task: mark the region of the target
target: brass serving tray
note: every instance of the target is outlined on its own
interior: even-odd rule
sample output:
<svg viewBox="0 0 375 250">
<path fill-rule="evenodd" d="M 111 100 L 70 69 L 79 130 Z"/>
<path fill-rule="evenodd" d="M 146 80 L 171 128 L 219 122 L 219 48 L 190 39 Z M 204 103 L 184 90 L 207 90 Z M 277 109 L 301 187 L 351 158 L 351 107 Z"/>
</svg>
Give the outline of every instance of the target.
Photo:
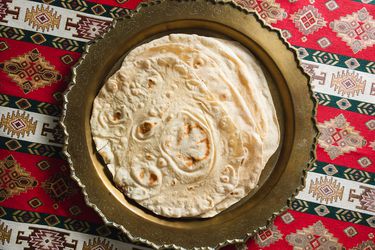
<svg viewBox="0 0 375 250">
<path fill-rule="evenodd" d="M 242 242 L 270 223 L 274 217 L 287 207 L 287 201 L 302 187 L 305 171 L 314 160 L 315 138 L 317 132 L 314 119 L 315 105 L 311 93 L 308 79 L 301 70 L 295 54 L 281 38 L 278 33 L 261 24 L 254 13 L 250 13 L 231 3 L 221 3 L 205 0 L 185 1 L 168 0 L 160 2 L 149 2 L 123 18 L 114 22 L 113 26 L 109 32 L 86 47 L 86 51 L 73 70 L 73 79 L 65 95 L 64 113 L 62 122 L 66 135 L 65 152 L 72 168 L 72 175 L 82 187 L 87 203 L 97 211 L 106 222 L 122 229 L 132 241 L 145 243 L 154 247 L 193 248 L 215 248 L 231 243 L 238 243 Z M 204 35 L 229 38 L 240 42 L 245 46 L 259 59 L 265 72 L 276 108 L 281 130 L 282 138 L 279 149 L 268 163 L 260 178 L 259 187 L 241 201 L 225 211 L 210 219 L 169 219 L 155 215 L 127 199 L 115 187 L 94 147 L 89 124 L 93 100 L 106 79 L 118 69 L 127 51 L 140 44 L 163 35 L 176 32 L 193 33 Z"/>
</svg>

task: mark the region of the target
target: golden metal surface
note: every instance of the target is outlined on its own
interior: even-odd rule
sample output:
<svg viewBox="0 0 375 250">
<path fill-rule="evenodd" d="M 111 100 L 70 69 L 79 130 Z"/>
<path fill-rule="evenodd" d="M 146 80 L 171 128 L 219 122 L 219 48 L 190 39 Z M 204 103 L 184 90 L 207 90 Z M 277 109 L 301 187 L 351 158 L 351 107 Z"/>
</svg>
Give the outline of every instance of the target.
<svg viewBox="0 0 375 250">
<path fill-rule="evenodd" d="M 302 187 L 305 171 L 314 159 L 315 139 L 317 132 L 314 118 L 315 108 L 307 78 L 302 72 L 294 52 L 287 49 L 288 45 L 281 40 L 278 33 L 262 25 L 254 14 L 250 14 L 232 3 L 219 3 L 205 0 L 185 1 L 168 0 L 143 4 L 141 8 L 120 20 L 116 21 L 111 30 L 101 38 L 89 45 L 82 57 L 73 70 L 73 80 L 65 95 L 64 113 L 62 123 L 66 134 L 65 151 L 73 171 L 72 175 L 82 187 L 87 203 L 100 213 L 105 221 L 122 229 L 131 240 L 146 243 L 156 247 L 190 248 L 197 247 L 212 248 L 243 241 L 265 226 L 278 214 L 286 208 L 288 199 L 295 195 L 296 191 Z M 126 53 L 134 47 L 151 39 L 175 32 L 193 33 L 210 36 L 223 37 L 239 41 L 250 50 L 259 59 L 266 74 L 275 104 L 282 133 L 282 140 L 278 150 L 268 163 L 261 176 L 258 188 L 238 203 L 213 218 L 207 219 L 168 219 L 151 213 L 126 198 L 114 186 L 94 147 L 89 124 L 93 100 L 106 79 L 117 70 Z"/>
</svg>

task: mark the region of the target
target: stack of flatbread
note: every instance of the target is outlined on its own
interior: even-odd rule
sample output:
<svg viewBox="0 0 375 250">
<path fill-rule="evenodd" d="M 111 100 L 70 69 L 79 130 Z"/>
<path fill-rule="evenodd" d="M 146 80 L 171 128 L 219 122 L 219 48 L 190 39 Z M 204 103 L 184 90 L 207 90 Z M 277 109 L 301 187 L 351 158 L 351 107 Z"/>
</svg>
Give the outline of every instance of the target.
<svg viewBox="0 0 375 250">
<path fill-rule="evenodd" d="M 114 183 L 127 196 L 154 213 L 168 217 L 212 217 L 240 200 L 255 188 L 265 164 L 278 147 L 280 134 L 275 110 L 269 89 L 262 70 L 253 55 L 237 42 L 203 36 L 183 34 L 172 34 L 139 46 L 134 49 L 126 56 L 120 69 L 108 79 L 94 100 L 91 122 L 92 135 L 97 149 L 113 176 Z"/>
</svg>

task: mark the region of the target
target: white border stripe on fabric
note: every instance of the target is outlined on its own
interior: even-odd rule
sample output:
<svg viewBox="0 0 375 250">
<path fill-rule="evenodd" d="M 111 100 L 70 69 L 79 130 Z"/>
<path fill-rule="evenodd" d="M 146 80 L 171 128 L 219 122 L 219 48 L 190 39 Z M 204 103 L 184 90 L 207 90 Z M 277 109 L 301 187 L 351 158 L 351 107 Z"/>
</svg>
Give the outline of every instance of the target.
<svg viewBox="0 0 375 250">
<path fill-rule="evenodd" d="M 371 103 L 375 104 L 375 100 L 374 96 L 370 95 L 372 84 L 375 80 L 375 75 L 359 71 L 354 70 L 346 69 L 340 67 L 323 64 L 305 60 L 302 60 L 302 63 L 312 65 L 317 67 L 314 70 L 314 75 L 319 76 L 325 76 L 323 81 L 312 77 L 311 82 L 314 92 L 316 92 L 344 98 L 354 100 Z M 358 74 L 358 78 L 362 78 L 362 81 L 366 81 L 364 92 L 363 94 L 361 93 L 355 96 L 349 96 L 341 94 L 331 86 L 332 78 L 333 75 L 337 76 L 338 72 L 341 74 L 348 71 L 352 73 Z"/>
<path fill-rule="evenodd" d="M 12 229 L 11 237 L 9 243 L 5 242 L 5 244 L 0 248 L 5 249 L 10 249 L 14 250 L 21 249 L 28 247 L 27 241 L 20 241 L 21 244 L 17 244 L 17 236 L 19 231 L 23 231 L 22 235 L 27 237 L 32 231 L 29 227 L 41 228 L 42 229 L 60 231 L 58 232 L 68 233 L 69 235 L 65 237 L 67 243 L 71 243 L 73 240 L 77 240 L 77 245 L 76 249 L 83 249 L 84 242 L 88 243 L 90 239 L 91 240 L 100 238 L 103 242 L 104 238 L 108 243 L 108 241 L 113 245 L 113 249 L 130 250 L 134 248 L 141 250 L 148 250 L 148 248 L 143 247 L 128 243 L 125 243 L 120 241 L 98 236 L 67 230 L 59 228 L 35 224 L 24 223 L 0 219 L 0 223 L 4 223 L 9 228 L 7 230 Z"/>
<path fill-rule="evenodd" d="M 353 195 L 361 195 L 364 190 L 363 187 L 371 188 L 375 193 L 375 186 L 366 184 L 359 182 L 348 180 L 317 173 L 312 172 L 308 172 L 306 179 L 306 187 L 301 191 L 300 191 L 296 197 L 298 199 L 312 202 L 335 207 L 354 211 L 366 214 L 375 215 L 375 212 L 367 210 L 360 209 L 361 205 L 358 198 L 353 198 Z M 324 200 L 319 199 L 315 193 L 311 187 L 312 182 L 316 184 L 318 182 L 322 184 L 320 188 L 324 189 L 324 183 L 328 183 L 324 180 L 332 181 L 336 186 L 336 188 L 343 189 L 342 198 L 338 197 L 336 202 L 335 200 L 331 201 L 323 199 Z M 333 184 L 327 184 L 331 189 Z"/>
<path fill-rule="evenodd" d="M 0 136 L 32 142 L 50 145 L 55 146 L 62 146 L 62 144 L 53 142 L 54 141 L 53 134 L 49 132 L 43 134 L 42 136 L 43 126 L 47 128 L 53 129 L 59 123 L 59 118 L 54 116 L 50 116 L 33 112 L 26 111 L 7 107 L 0 107 L 0 121 L 4 121 L 8 115 L 8 113 L 11 117 L 12 113 L 17 114 L 17 112 L 21 115 L 28 116 L 28 120 L 33 119 L 32 122 L 37 122 L 35 132 L 33 133 L 30 132 L 28 136 L 25 132 L 24 136 L 20 135 L 18 138 L 16 134 L 11 135 L 8 129 L 2 125 L 0 128 Z"/>
<path fill-rule="evenodd" d="M 103 20 L 111 21 L 113 19 L 107 17 L 97 16 L 90 14 L 84 13 L 55 6 L 39 3 L 33 1 L 17 0 L 13 0 L 13 2 L 9 3 L 9 8 L 14 9 L 15 7 L 20 8 L 19 13 L 19 19 L 13 19 L 13 16 L 9 14 L 3 19 L 9 22 L 2 22 L 1 24 L 5 26 L 18 28 L 31 31 L 69 39 L 86 42 L 89 40 L 72 36 L 77 32 L 74 28 L 69 29 L 71 30 L 66 30 L 65 27 L 68 18 L 70 18 L 72 22 L 76 23 L 80 19 L 76 16 L 79 14 Z M 61 15 L 61 18 L 59 28 L 56 28 L 43 31 L 41 29 L 37 30 L 35 26 L 33 29 L 32 25 L 27 24 L 30 23 L 25 20 L 26 12 L 26 8 L 30 11 L 33 6 L 35 10 L 36 7 L 43 5 L 45 9 L 48 7 L 53 10 L 57 12 L 57 16 Z"/>
</svg>

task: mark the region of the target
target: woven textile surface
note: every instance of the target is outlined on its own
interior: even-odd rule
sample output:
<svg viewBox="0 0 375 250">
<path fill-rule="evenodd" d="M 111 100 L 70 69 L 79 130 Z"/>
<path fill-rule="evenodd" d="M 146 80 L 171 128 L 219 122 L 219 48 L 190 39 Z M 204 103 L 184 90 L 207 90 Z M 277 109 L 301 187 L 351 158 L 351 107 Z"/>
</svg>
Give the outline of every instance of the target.
<svg viewBox="0 0 375 250">
<path fill-rule="evenodd" d="M 78 60 L 86 43 L 105 32 L 115 17 L 123 15 L 138 5 L 140 0 L 46 0 L 42 1 L 0 0 L 0 249 L 131 249 L 144 247 L 130 243 L 126 236 L 116 229 L 105 225 L 97 214 L 85 204 L 81 190 L 70 177 L 70 169 L 62 155 L 63 134 L 58 122 L 62 111 L 62 94 L 70 80 L 70 69 Z M 317 149 L 317 161 L 307 175 L 305 189 L 301 191 L 285 213 L 275 219 L 274 224 L 247 242 L 247 248 L 253 249 L 375 249 L 375 45 L 375 0 L 235 0 L 239 6 L 256 11 L 264 22 L 280 30 L 283 37 L 296 48 L 304 70 L 310 75 L 314 94 L 319 104 L 316 117 L 320 133 Z"/>
</svg>

